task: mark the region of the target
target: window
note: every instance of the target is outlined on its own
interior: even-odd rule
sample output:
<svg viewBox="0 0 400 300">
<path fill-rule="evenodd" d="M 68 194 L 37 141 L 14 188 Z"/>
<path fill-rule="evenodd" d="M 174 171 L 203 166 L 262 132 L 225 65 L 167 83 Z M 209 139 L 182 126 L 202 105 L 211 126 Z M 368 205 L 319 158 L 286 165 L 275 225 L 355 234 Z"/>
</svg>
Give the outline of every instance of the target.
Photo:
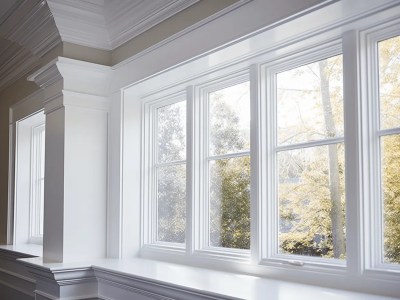
<svg viewBox="0 0 400 300">
<path fill-rule="evenodd" d="M 14 213 L 15 217 L 14 232 L 14 244 L 29 243 L 41 244 L 43 239 L 44 194 L 44 168 L 45 146 L 45 116 L 43 112 L 38 112 L 26 118 L 16 122 L 16 163 L 15 186 L 15 206 Z"/>
<path fill-rule="evenodd" d="M 276 90 L 275 94 L 276 116 L 276 128 L 276 142 L 274 152 L 276 167 L 275 177 L 277 182 L 278 230 L 278 241 L 277 254 L 341 259 L 345 257 L 346 249 L 345 225 L 344 160 L 344 143 L 342 61 L 342 55 L 337 55 L 285 71 L 276 73 Z"/>
<path fill-rule="evenodd" d="M 400 39 L 398 26 L 383 26 L 350 32 L 327 41 L 321 37 L 318 43 L 305 46 L 305 40 L 295 46 L 265 53 L 222 67 L 206 71 L 177 82 L 171 81 L 165 87 L 143 93 L 143 151 L 144 163 L 142 199 L 144 210 L 145 226 L 142 231 L 145 256 L 178 260 L 174 255 L 178 252 L 189 263 L 211 265 L 216 260 L 227 268 L 240 269 L 245 265 L 246 271 L 264 274 L 293 271 L 294 277 L 306 271 L 316 278 L 319 273 L 326 275 L 360 274 L 374 278 L 384 272 L 389 279 L 398 279 L 400 258 L 400 184 L 400 119 L 399 81 L 400 77 Z M 145 239 L 152 231 L 155 239 Z"/>
<path fill-rule="evenodd" d="M 147 125 L 145 129 L 147 139 L 146 143 L 148 147 L 144 153 L 148 168 L 146 179 L 149 187 L 148 194 L 143 195 L 146 197 L 145 207 L 149 214 L 146 224 L 147 228 L 146 245 L 155 245 L 168 247 L 183 248 L 186 241 L 186 120 L 186 101 L 184 93 L 168 97 L 160 101 L 151 102 L 147 103 L 146 108 L 149 117 Z"/>
<path fill-rule="evenodd" d="M 157 136 L 157 157 L 155 167 L 156 183 L 157 212 L 157 230 L 156 241 L 164 242 L 181 243 L 185 243 L 185 230 L 186 224 L 185 220 L 186 208 L 186 163 L 185 159 L 186 155 L 186 101 L 181 101 L 156 108 Z"/>
<path fill-rule="evenodd" d="M 205 104 L 208 109 L 205 118 L 207 131 L 204 144 L 206 156 L 207 171 L 205 173 L 207 177 L 207 195 L 203 202 L 209 205 L 204 209 L 208 214 L 208 230 L 206 247 L 216 247 L 242 249 L 250 249 L 250 97 L 249 80 L 225 87 L 213 86 L 212 90 L 206 89 L 204 93 Z"/>
<path fill-rule="evenodd" d="M 198 253 L 248 251 L 250 247 L 250 88 L 248 75 L 239 74 L 232 77 L 203 84 L 196 87 L 198 92 L 188 106 L 186 92 L 158 98 L 153 97 L 145 103 L 145 117 L 144 135 L 146 148 L 143 152 L 146 163 L 145 178 L 150 188 L 143 190 L 144 205 L 150 217 L 145 221 L 144 244 L 149 247 L 180 251 L 188 249 L 194 240 L 198 241 L 192 250 Z M 198 193 L 188 195 L 186 189 L 187 181 Z M 188 222 L 195 227 L 194 233 L 187 235 Z M 190 215 L 186 215 L 187 207 L 196 207 Z M 187 168 L 186 156 L 190 157 L 191 168 Z M 187 134 L 186 124 L 190 124 L 191 132 Z"/>
</svg>

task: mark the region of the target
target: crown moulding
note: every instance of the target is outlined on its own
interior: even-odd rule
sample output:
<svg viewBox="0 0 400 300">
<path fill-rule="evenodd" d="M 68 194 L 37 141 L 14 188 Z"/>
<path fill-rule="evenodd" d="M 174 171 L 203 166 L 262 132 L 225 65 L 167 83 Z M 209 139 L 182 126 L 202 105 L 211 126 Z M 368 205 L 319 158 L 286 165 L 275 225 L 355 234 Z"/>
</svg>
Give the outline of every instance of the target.
<svg viewBox="0 0 400 300">
<path fill-rule="evenodd" d="M 113 50 L 133 38 L 199 1 L 200 0 L 154 0 L 150 1 L 136 0 L 110 0 L 106 1 L 98 0 L 84 0 L 80 1 L 66 0 L 47 0 L 48 5 L 53 15 L 62 40 L 63 41 L 94 48 L 105 50 Z"/>
<path fill-rule="evenodd" d="M 137 5 L 133 6 L 130 1 L 121 2 L 125 5 L 118 7 L 117 13 L 113 13 L 108 22 L 109 26 L 111 48 L 114 49 L 120 46 L 131 39 L 139 35 L 170 17 L 191 6 L 198 2 L 200 0 L 179 0 L 167 1 L 163 0 L 161 1 L 142 1 Z"/>
<path fill-rule="evenodd" d="M 4 90 L 16 81 L 26 75 L 40 64 L 40 59 L 49 51 L 61 42 L 59 34 L 50 11 L 45 1 L 34 0 L 28 1 L 26 0 L 17 2 L 1 14 L 0 45 L 0 91 Z"/>
</svg>

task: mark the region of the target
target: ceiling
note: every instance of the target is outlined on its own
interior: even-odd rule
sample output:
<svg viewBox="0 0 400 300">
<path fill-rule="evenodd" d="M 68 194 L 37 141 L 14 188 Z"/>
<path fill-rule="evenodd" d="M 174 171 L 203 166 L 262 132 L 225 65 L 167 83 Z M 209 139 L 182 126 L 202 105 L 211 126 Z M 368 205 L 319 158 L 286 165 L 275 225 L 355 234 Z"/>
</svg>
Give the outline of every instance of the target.
<svg viewBox="0 0 400 300">
<path fill-rule="evenodd" d="M 111 51 L 133 38 L 184 9 L 194 4 L 200 0 L 51 0 L 0 0 L 0 91 L 4 89 L 36 67 L 40 64 L 40 59 L 52 48 L 62 42 L 68 42 L 89 47 Z"/>
</svg>

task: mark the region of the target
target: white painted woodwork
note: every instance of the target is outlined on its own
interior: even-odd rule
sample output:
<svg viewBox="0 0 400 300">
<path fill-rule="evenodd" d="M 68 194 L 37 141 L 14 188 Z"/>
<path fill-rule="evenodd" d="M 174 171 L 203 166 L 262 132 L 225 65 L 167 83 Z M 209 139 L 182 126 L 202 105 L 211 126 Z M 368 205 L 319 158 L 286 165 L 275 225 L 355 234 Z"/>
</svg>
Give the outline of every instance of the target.
<svg viewBox="0 0 400 300">
<path fill-rule="evenodd" d="M 106 216 L 107 182 L 108 99 L 101 95 L 107 88 L 108 68 L 87 63 L 81 63 L 59 58 L 39 70 L 31 76 L 30 80 L 35 81 L 44 91 L 44 97 L 46 120 L 45 203 L 43 256 L 46 261 L 71 261 L 97 257 L 102 258 L 106 256 Z"/>
<path fill-rule="evenodd" d="M 76 263 L 57 264 L 53 263 L 45 263 L 39 258 L 28 258 L 19 260 L 20 265 L 26 267 L 36 281 L 36 296 L 44 297 L 38 299 L 83 299 L 94 298 L 118 300 L 141 299 L 181 299 L 189 300 L 212 299 L 241 299 L 256 300 L 260 299 L 283 300 L 306 300 L 313 299 L 336 300 L 395 300 L 396 298 L 387 297 L 314 286 L 241 274 L 237 274 L 162 262 L 142 259 L 88 261 L 82 264 Z"/>
<path fill-rule="evenodd" d="M 24 251 L 32 252 L 22 246 L 21 248 L 10 246 L 0 246 L 0 298 L 7 300 L 30 300 L 34 299 L 35 280 L 28 270 L 17 260 L 21 258 L 28 258 L 33 256 L 29 254 L 24 254 Z M 33 252 L 37 252 L 35 249 Z"/>
</svg>

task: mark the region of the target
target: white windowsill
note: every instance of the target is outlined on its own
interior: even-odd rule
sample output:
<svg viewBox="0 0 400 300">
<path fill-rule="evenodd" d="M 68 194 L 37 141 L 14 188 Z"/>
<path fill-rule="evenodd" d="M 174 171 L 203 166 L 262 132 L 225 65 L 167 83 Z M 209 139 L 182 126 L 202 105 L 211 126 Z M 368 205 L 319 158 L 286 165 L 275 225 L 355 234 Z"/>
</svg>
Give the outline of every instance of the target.
<svg viewBox="0 0 400 300">
<path fill-rule="evenodd" d="M 151 260 L 136 258 L 138 259 L 103 259 L 84 262 L 86 263 L 44 263 L 41 257 L 21 259 L 23 262 L 36 268 L 44 268 L 53 272 L 59 273 L 63 270 L 69 270 L 87 268 L 91 268 L 96 272 L 126 279 L 134 281 L 139 280 L 152 284 L 157 284 L 181 290 L 194 291 L 199 294 L 220 296 L 221 298 L 246 299 L 254 299 L 289 300 L 293 299 L 300 300 L 319 299 L 330 300 L 388 300 L 396 298 L 373 295 L 323 287 L 265 278 L 206 269 Z"/>
</svg>

